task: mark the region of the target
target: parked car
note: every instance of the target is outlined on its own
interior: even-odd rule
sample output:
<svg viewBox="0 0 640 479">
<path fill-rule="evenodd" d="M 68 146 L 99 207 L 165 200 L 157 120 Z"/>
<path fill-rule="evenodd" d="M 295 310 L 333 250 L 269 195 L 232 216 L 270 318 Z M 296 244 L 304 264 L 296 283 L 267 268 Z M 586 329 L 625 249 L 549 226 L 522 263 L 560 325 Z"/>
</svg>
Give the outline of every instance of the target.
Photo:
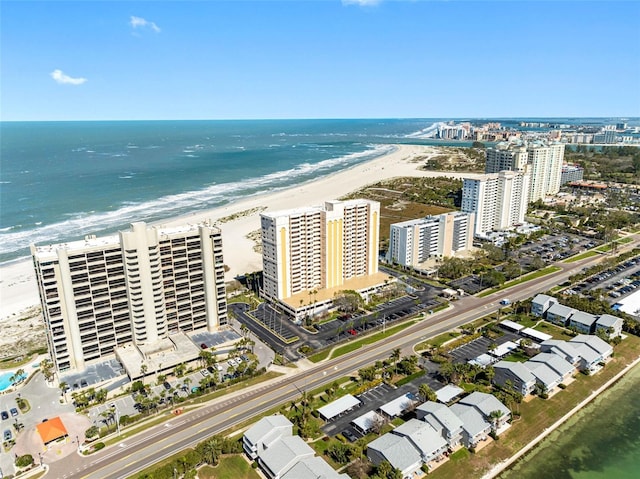
<svg viewBox="0 0 640 479">
<path fill-rule="evenodd" d="M 7 411 L 3 411 L 0 413 L 2 420 L 5 420 L 9 418 L 9 415 Z"/>
<path fill-rule="evenodd" d="M 352 431 L 347 429 L 342 432 L 342 434 L 347 440 L 351 442 L 355 442 L 357 439 L 357 437 L 351 432 Z"/>
<path fill-rule="evenodd" d="M 206 377 L 210 374 L 208 370 L 204 369 L 200 371 L 202 375 Z"/>
<path fill-rule="evenodd" d="M 166 390 L 170 390 L 171 388 L 171 386 L 169 382 L 165 381 L 163 384 L 163 386 L 165 389 Z"/>
<path fill-rule="evenodd" d="M 12 438 L 12 434 L 10 430 L 8 429 L 4 431 L 4 441 L 10 441 Z"/>
<path fill-rule="evenodd" d="M 354 329 L 350 329 L 347 331 L 350 335 L 354 336 L 358 334 L 356 330 Z"/>
<path fill-rule="evenodd" d="M 10 410 L 11 416 L 15 417 L 19 415 L 17 408 L 11 408 Z"/>
</svg>

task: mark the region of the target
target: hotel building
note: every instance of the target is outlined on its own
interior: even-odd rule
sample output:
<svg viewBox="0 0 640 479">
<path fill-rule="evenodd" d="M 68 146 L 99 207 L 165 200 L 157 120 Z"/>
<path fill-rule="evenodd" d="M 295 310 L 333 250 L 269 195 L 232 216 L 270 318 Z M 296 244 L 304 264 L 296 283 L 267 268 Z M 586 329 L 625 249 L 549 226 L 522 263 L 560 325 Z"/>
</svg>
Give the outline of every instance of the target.
<svg viewBox="0 0 640 479">
<path fill-rule="evenodd" d="M 144 222 L 131 224 L 131 229 L 110 237 L 87 236 L 84 240 L 62 244 L 31 247 L 42 306 L 49 350 L 56 369 L 60 371 L 84 369 L 87 363 L 117 353 L 119 348 L 125 348 L 130 358 L 132 349 L 144 361 L 147 357 L 146 352 L 163 350 L 172 334 L 203 330 L 212 332 L 227 324 L 227 314 L 221 231 L 207 224 L 170 228 L 147 227 Z M 174 340 L 168 349 L 179 349 Z M 178 342 L 184 345 L 184 333 Z"/>
<path fill-rule="evenodd" d="M 392 224 L 390 228 L 390 241 L 388 255 L 388 260 L 406 267 L 415 267 L 432 257 L 449 257 L 460 251 L 468 250 L 472 247 L 474 230 L 474 213 L 453 212 Z"/>
<path fill-rule="evenodd" d="M 584 176 L 584 169 L 577 165 L 564 164 L 562 168 L 561 177 L 561 184 L 563 185 L 569 183 L 582 181 Z"/>
<path fill-rule="evenodd" d="M 322 206 L 297 209 L 261 214 L 261 223 L 263 258 L 263 295 L 267 298 L 279 302 L 284 309 L 298 318 L 308 303 L 329 303 L 335 292 L 346 289 L 365 292 L 382 283 L 388 277 L 378 272 L 379 218 L 380 206 L 378 202 L 366 200 L 328 201 Z"/>
<path fill-rule="evenodd" d="M 534 202 L 548 195 L 555 195 L 560 191 L 564 149 L 564 144 L 547 144 L 543 142 L 538 141 L 527 144 L 501 142 L 494 147 L 486 149 L 486 160 L 485 173 L 497 173 L 504 170 L 529 173 L 530 177 L 529 188 L 529 202 Z"/>
<path fill-rule="evenodd" d="M 475 236 L 481 236 L 491 231 L 504 230 L 524 222 L 524 217 L 527 210 L 529 186 L 529 174 L 509 171 L 502 171 L 495 174 L 486 174 L 474 179 L 465 178 L 463 182 L 462 197 L 462 212 L 475 214 L 475 225 L 474 232 Z"/>
</svg>

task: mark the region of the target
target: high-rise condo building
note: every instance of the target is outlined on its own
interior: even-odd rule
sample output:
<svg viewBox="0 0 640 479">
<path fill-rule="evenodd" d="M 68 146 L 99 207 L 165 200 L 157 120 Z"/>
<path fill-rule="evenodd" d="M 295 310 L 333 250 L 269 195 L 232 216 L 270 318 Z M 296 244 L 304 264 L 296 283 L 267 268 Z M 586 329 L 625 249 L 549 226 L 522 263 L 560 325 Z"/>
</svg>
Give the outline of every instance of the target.
<svg viewBox="0 0 640 479">
<path fill-rule="evenodd" d="M 494 147 L 486 149 L 486 158 L 485 173 L 496 173 L 505 170 L 524 172 L 526 168 L 528 159 L 528 154 L 525 146 L 504 142 L 500 142 Z"/>
<path fill-rule="evenodd" d="M 525 173 L 520 173 L 509 171 L 503 171 L 493 174 L 486 174 L 474 179 L 466 178 L 463 183 L 461 211 L 475 214 L 475 235 L 482 235 L 490 231 L 507 229 L 515 225 L 523 223 L 527 209 L 529 186 L 529 175 Z"/>
<path fill-rule="evenodd" d="M 144 222 L 131 224 L 131 229 L 109 237 L 88 236 L 83 240 L 70 243 L 31 247 L 42 306 L 49 350 L 56 369 L 60 371 L 84 369 L 87 362 L 109 356 L 123 346 L 127 350 L 143 351 L 142 360 L 150 352 L 157 352 L 157 346 L 172 334 L 203 330 L 212 332 L 227 324 L 227 314 L 221 230 L 208 224 L 170 228 L 147 227 Z M 168 358 L 163 366 L 171 366 Z"/>
<path fill-rule="evenodd" d="M 334 293 L 342 289 L 363 291 L 383 283 L 386 276 L 378 272 L 378 255 L 380 203 L 368 200 L 352 200 L 348 201 L 328 201 L 322 206 L 266 213 L 261 214 L 261 224 L 263 255 L 263 296 L 278 302 L 291 314 L 299 316 L 303 306 L 332 299 Z"/>
<path fill-rule="evenodd" d="M 530 179 L 529 202 L 534 202 L 538 200 L 543 199 L 548 195 L 554 195 L 560 192 L 562 168 L 564 156 L 564 144 L 552 144 L 548 145 L 541 142 L 534 142 L 527 146 Z"/>
<path fill-rule="evenodd" d="M 556 194 L 560 191 L 562 169 L 564 154 L 564 144 L 549 144 L 539 141 L 526 144 L 517 142 L 513 143 L 501 142 L 494 147 L 486 149 L 486 160 L 485 173 L 496 173 L 503 170 L 521 172 L 528 172 L 530 176 L 529 191 L 529 202 L 534 202 L 547 196 Z"/>
<path fill-rule="evenodd" d="M 458 252 L 468 250 L 472 247 L 474 231 L 474 213 L 453 212 L 392 224 L 390 228 L 390 239 L 388 257 L 390 261 L 406 267 L 415 267 L 432 257 L 449 257 Z"/>
</svg>

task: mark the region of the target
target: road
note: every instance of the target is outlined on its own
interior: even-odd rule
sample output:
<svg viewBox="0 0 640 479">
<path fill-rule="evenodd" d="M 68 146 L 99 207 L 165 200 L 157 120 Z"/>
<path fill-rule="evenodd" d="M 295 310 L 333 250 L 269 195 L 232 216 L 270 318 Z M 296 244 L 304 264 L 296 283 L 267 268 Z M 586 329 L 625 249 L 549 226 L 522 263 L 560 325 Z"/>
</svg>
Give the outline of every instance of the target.
<svg viewBox="0 0 640 479">
<path fill-rule="evenodd" d="M 456 301 L 451 309 L 426 318 L 386 341 L 366 346 L 351 353 L 263 385 L 215 400 L 192 412 L 181 415 L 165 424 L 154 427 L 134 437 L 87 457 L 76 455 L 51 464 L 47 477 L 65 478 L 80 477 L 95 479 L 112 479 L 129 477 L 184 448 L 192 446 L 212 435 L 223 431 L 260 413 L 298 397 L 301 390 L 310 389 L 329 383 L 377 360 L 388 358 L 391 351 L 397 347 L 407 352 L 418 342 L 479 318 L 498 309 L 500 299 L 507 295 L 513 301 L 525 299 L 561 283 L 584 267 L 595 263 L 599 258 L 589 258 L 579 262 L 568 264 L 560 264 L 562 271 L 511 288 L 506 292 L 499 292 L 484 298 L 466 297 Z"/>
</svg>

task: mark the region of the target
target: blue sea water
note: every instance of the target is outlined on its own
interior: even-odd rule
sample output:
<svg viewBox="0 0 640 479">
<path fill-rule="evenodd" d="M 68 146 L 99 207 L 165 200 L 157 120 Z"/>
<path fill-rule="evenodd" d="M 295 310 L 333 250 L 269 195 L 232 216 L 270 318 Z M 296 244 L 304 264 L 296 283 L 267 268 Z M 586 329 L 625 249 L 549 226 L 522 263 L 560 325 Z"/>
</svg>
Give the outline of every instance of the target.
<svg viewBox="0 0 640 479">
<path fill-rule="evenodd" d="M 271 121 L 149 121 L 0 123 L 1 144 L 0 183 L 0 263 L 28 255 L 29 244 L 57 243 L 81 238 L 86 234 L 104 234 L 126 228 L 131 221 L 153 221 L 219 206 L 244 197 L 287 187 L 325 175 L 389 152 L 389 144 L 406 141 L 421 142 L 409 136 L 432 126 L 433 120 L 277 120 Z"/>
<path fill-rule="evenodd" d="M 79 239 L 88 234 L 102 235 L 126 228 L 133 221 L 151 222 L 223 205 L 248 196 L 285 188 L 346 168 L 388 152 L 392 143 L 444 143 L 421 139 L 440 119 L 377 119 L 373 120 L 273 120 L 239 121 L 118 121 L 96 122 L 0 122 L 0 263 L 27 256 L 30 244 L 56 243 Z M 500 120 L 506 125 L 517 125 L 517 119 Z"/>
</svg>

